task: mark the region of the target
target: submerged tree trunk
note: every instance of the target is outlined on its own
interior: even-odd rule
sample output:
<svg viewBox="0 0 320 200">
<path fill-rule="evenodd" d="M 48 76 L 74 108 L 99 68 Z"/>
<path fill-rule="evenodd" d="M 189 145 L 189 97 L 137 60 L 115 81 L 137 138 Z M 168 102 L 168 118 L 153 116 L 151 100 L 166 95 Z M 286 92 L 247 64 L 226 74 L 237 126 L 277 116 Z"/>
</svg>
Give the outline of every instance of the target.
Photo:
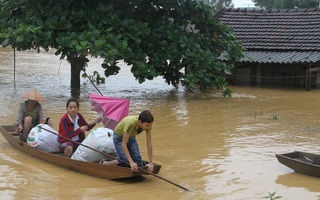
<svg viewBox="0 0 320 200">
<path fill-rule="evenodd" d="M 80 71 L 84 69 L 85 65 L 86 64 L 85 59 L 81 58 L 75 58 L 71 59 L 68 59 L 71 65 L 71 96 L 77 98 L 80 96 Z"/>
</svg>

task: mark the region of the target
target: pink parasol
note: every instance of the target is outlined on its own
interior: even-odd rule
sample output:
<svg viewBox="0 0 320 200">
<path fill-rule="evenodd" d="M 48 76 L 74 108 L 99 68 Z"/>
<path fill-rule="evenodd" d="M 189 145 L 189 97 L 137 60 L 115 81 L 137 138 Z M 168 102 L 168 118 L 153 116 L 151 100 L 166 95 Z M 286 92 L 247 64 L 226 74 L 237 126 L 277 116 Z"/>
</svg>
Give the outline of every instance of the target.
<svg viewBox="0 0 320 200">
<path fill-rule="evenodd" d="M 87 96 L 91 99 L 92 103 L 92 110 L 96 111 L 101 118 L 102 118 L 102 122 L 106 128 L 109 128 L 113 130 L 115 127 L 124 117 L 128 116 L 129 112 L 129 108 L 130 100 L 126 99 L 103 96 L 96 94 L 90 94 Z"/>
</svg>

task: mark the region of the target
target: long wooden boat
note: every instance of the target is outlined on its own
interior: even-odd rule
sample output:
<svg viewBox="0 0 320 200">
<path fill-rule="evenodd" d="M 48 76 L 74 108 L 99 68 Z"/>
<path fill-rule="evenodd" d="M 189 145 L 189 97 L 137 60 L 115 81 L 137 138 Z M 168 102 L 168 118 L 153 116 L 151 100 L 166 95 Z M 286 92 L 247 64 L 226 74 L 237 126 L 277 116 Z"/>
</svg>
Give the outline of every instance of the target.
<svg viewBox="0 0 320 200">
<path fill-rule="evenodd" d="M 320 155 L 318 154 L 308 153 L 299 151 L 295 151 L 293 152 L 282 154 L 275 154 L 279 162 L 284 165 L 294 170 L 295 172 L 307 175 L 316 177 L 320 177 Z"/>
<path fill-rule="evenodd" d="M 20 141 L 18 134 L 14 130 L 12 125 L 3 125 L 5 126 L 0 126 L 0 130 L 2 134 L 9 143 L 15 148 L 25 153 L 35 157 L 39 159 L 53 164 L 57 166 L 79 172 L 85 174 L 101 178 L 110 179 L 117 179 L 126 178 L 143 175 L 150 175 L 150 174 L 142 171 L 134 172 L 130 169 L 132 168 L 116 166 L 99 164 L 100 163 L 86 162 L 72 159 L 65 157 L 61 154 L 49 153 L 30 146 L 27 143 Z M 153 174 L 158 174 L 162 165 L 154 164 L 154 170 Z M 146 170 L 146 167 L 141 167 Z"/>
</svg>

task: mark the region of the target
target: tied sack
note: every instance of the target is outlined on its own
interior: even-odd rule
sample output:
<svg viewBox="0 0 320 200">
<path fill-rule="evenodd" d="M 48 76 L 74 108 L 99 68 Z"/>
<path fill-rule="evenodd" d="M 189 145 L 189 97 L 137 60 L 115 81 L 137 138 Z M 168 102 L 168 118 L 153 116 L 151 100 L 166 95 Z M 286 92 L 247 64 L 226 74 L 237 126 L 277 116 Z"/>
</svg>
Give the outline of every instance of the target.
<svg viewBox="0 0 320 200">
<path fill-rule="evenodd" d="M 58 134 L 53 128 L 46 124 L 38 124 L 38 125 L 32 128 L 27 138 L 27 141 L 28 145 L 33 146 L 31 147 L 37 148 L 44 151 L 52 153 L 55 152 L 60 152 L 58 140 L 58 136 L 54 134 Z M 48 130 L 43 130 L 46 129 Z"/>
<path fill-rule="evenodd" d="M 112 130 L 108 128 L 96 128 L 89 134 L 81 144 L 86 145 L 84 146 L 80 145 L 77 149 L 73 154 L 71 158 L 72 159 L 89 162 L 99 162 L 105 155 L 102 154 L 98 152 L 85 147 L 86 146 L 90 147 L 106 154 L 115 154 L 115 149 L 113 141 L 113 134 L 114 134 L 113 130 Z"/>
</svg>

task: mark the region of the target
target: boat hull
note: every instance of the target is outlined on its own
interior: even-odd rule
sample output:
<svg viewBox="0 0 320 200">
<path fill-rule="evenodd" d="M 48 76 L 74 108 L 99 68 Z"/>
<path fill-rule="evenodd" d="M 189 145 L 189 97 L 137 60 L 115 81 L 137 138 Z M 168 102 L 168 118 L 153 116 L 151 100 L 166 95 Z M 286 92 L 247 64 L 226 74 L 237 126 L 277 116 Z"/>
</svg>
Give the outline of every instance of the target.
<svg viewBox="0 0 320 200">
<path fill-rule="evenodd" d="M 135 176 L 144 175 L 150 175 L 150 173 L 142 172 L 143 171 L 136 172 L 132 172 L 131 168 L 115 166 L 89 162 L 80 161 L 72 159 L 62 156 L 59 154 L 55 154 L 46 152 L 30 146 L 26 143 L 19 140 L 19 136 L 15 132 L 12 125 L 10 126 L 0 126 L 0 130 L 2 134 L 9 143 L 15 148 L 27 154 L 60 167 L 72 170 L 78 172 L 96 177 L 107 179 L 116 179 L 127 178 Z M 153 174 L 158 174 L 162 165 L 155 164 Z M 143 169 L 147 169 L 144 166 Z"/>
<path fill-rule="evenodd" d="M 279 162 L 284 165 L 292 169 L 296 172 L 298 173 L 320 178 L 320 155 L 311 153 L 302 152 L 298 151 L 282 154 L 276 154 L 276 156 Z"/>
</svg>

